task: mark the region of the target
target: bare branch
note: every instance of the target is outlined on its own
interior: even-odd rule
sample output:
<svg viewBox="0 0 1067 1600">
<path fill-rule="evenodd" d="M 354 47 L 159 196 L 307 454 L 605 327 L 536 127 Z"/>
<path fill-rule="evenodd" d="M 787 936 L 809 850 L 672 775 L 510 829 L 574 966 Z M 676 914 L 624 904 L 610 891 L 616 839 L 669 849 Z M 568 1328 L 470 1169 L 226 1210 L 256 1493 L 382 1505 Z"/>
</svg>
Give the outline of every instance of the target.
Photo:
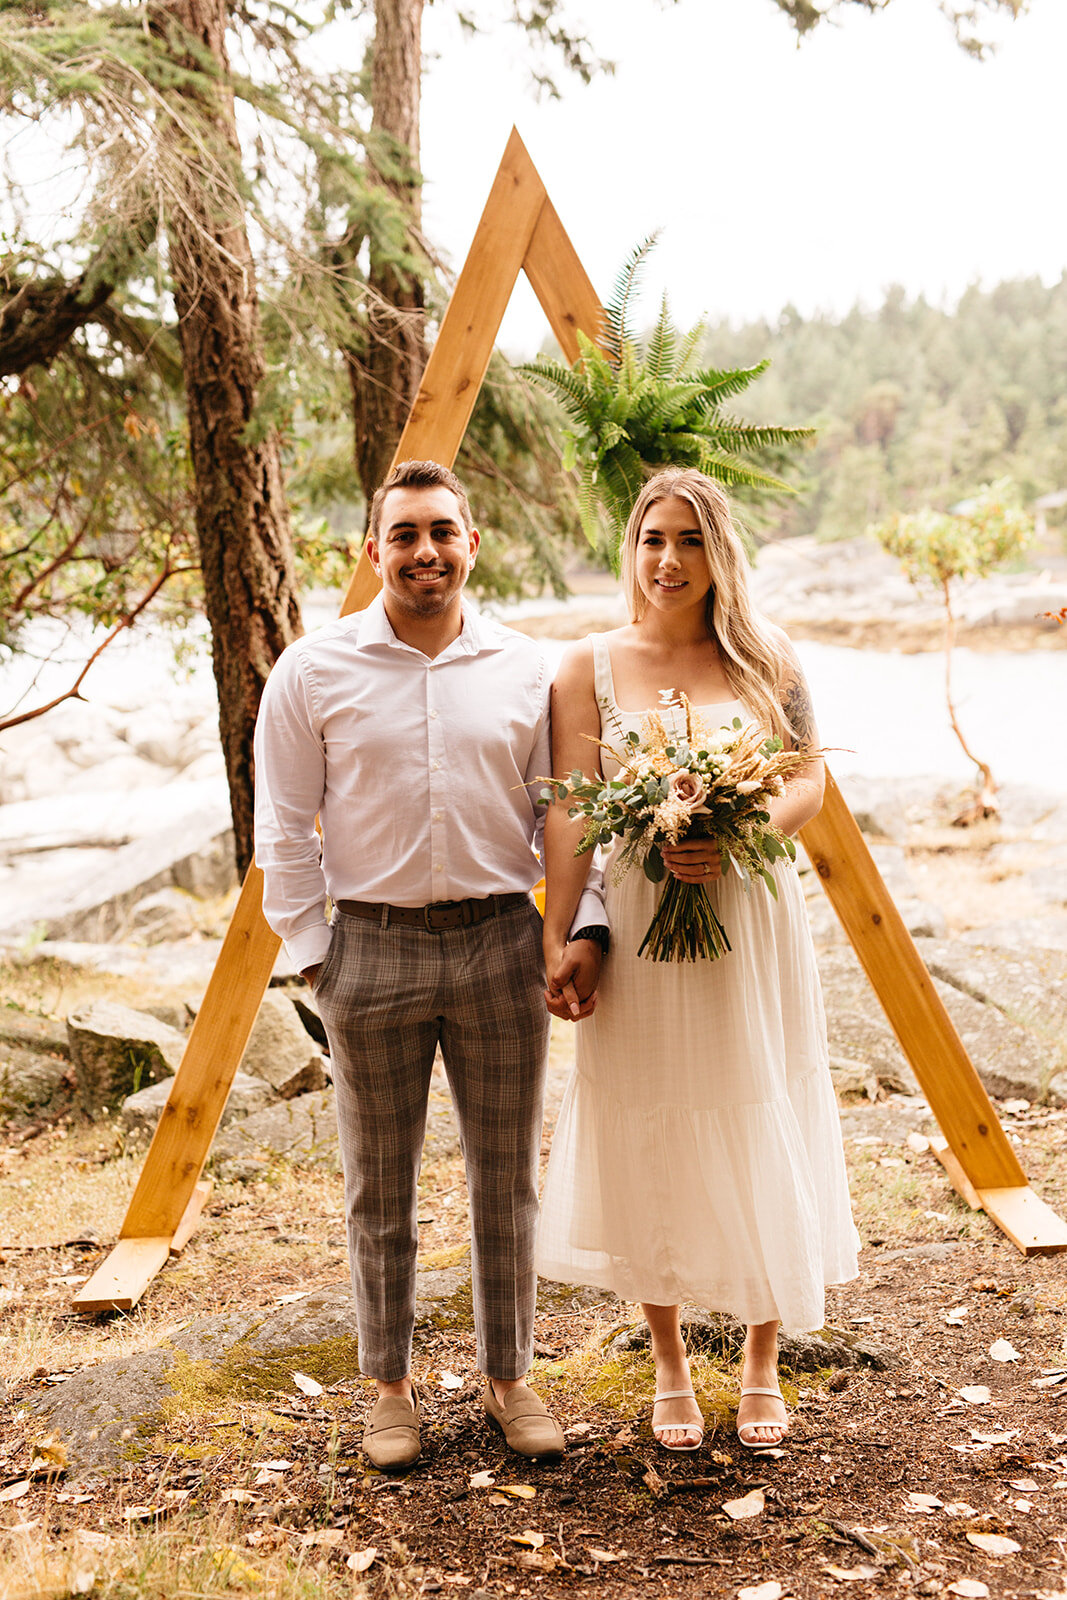
<svg viewBox="0 0 1067 1600">
<path fill-rule="evenodd" d="M 168 563 L 135 607 L 121 619 L 92 653 L 70 688 L 50 701 L 30 711 L 0 721 L 0 733 L 38 718 L 71 698 L 83 699 L 80 688 L 88 672 L 104 651 L 120 633 L 133 625 L 139 615 L 143 612 L 170 577 L 184 571 L 193 570 L 188 567 L 171 567 Z"/>
</svg>

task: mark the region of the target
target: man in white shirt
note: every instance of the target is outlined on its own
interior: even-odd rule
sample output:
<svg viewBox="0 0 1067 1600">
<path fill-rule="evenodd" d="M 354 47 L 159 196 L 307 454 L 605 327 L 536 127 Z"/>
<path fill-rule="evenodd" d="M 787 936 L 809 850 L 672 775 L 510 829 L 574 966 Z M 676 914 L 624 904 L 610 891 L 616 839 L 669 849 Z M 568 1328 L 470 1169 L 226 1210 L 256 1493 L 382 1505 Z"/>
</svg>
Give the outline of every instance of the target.
<svg viewBox="0 0 1067 1600">
<path fill-rule="evenodd" d="M 314 990 L 331 1045 L 344 1175 L 349 1249 L 363 1373 L 377 1381 L 379 1397 L 368 1418 L 363 1448 L 375 1465 L 396 1471 L 419 1455 L 419 1400 L 409 1375 L 415 1296 L 417 1185 L 432 1064 L 439 1043 L 460 1125 L 470 1197 L 475 1325 L 485 1411 L 513 1448 L 529 1456 L 559 1455 L 563 1433 L 524 1381 L 532 1356 L 535 1285 L 533 1246 L 548 1023 L 539 916 L 529 894 L 540 875 L 538 779 L 551 771 L 548 665 L 537 644 L 480 616 L 461 602 L 479 543 L 466 496 L 454 474 L 433 462 L 402 462 L 372 502 L 367 548 L 384 587 L 371 606 L 293 643 L 274 666 L 263 697 L 256 733 L 256 854 L 265 876 L 264 915 Z M 592 1010 L 606 927 L 597 889 L 583 899 L 560 970 L 549 976 L 549 1005 L 576 1019 Z"/>
</svg>

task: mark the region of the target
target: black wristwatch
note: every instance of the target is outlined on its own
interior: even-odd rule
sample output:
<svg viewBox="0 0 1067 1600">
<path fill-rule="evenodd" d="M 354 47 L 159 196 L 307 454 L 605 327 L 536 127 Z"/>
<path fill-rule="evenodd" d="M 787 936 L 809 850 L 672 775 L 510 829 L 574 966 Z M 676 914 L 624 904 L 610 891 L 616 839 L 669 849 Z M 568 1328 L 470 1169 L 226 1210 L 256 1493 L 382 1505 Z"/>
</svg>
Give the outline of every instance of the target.
<svg viewBox="0 0 1067 1600">
<path fill-rule="evenodd" d="M 608 953 L 610 944 L 610 932 L 606 925 L 592 925 L 580 929 L 569 936 L 568 943 L 580 940 L 589 940 L 597 943 L 605 955 Z"/>
</svg>

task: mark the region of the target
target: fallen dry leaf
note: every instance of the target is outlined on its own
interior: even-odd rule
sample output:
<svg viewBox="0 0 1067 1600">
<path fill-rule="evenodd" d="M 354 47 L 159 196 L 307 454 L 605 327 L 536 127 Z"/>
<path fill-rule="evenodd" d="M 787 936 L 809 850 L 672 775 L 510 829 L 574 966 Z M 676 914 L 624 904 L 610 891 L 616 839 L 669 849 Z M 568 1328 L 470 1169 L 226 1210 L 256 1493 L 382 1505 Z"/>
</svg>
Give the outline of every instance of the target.
<svg viewBox="0 0 1067 1600">
<path fill-rule="evenodd" d="M 653 1496 L 658 1499 L 663 1498 L 670 1492 L 668 1486 L 652 1466 L 648 1466 L 642 1475 L 641 1481 Z"/>
<path fill-rule="evenodd" d="M 988 1352 L 991 1359 L 1000 1362 L 1010 1362 L 1021 1360 L 1022 1356 L 1007 1339 L 1000 1338 L 991 1345 Z"/>
<path fill-rule="evenodd" d="M 765 1498 L 762 1490 L 757 1488 L 740 1498 L 724 1502 L 721 1508 L 732 1520 L 741 1520 L 761 1514 L 765 1508 Z"/>
<path fill-rule="evenodd" d="M 282 1472 L 275 1472 L 265 1468 L 259 1471 L 253 1482 L 255 1487 L 268 1487 L 280 1484 L 285 1476 Z"/>
<path fill-rule="evenodd" d="M 1040 1388 L 1047 1388 L 1061 1386 L 1067 1379 L 1067 1371 L 1057 1370 L 1044 1376 L 1031 1380 L 1031 1385 Z"/>
<path fill-rule="evenodd" d="M 31 1487 L 30 1479 L 24 1479 L 8 1485 L 5 1489 L 0 1489 L 0 1503 L 8 1503 L 16 1501 L 24 1497 L 29 1491 Z"/>
<path fill-rule="evenodd" d="M 511 1564 L 523 1570 L 544 1573 L 553 1573 L 560 1562 L 552 1548 L 546 1547 L 538 1550 L 525 1549 L 517 1552 L 511 1557 Z"/>
<path fill-rule="evenodd" d="M 589 1434 L 592 1430 L 593 1424 L 587 1421 L 580 1421 L 568 1427 L 565 1431 L 565 1436 L 569 1438 L 574 1438 L 583 1437 Z"/>
<path fill-rule="evenodd" d="M 357 1573 L 367 1571 L 378 1557 L 378 1551 L 376 1547 L 369 1547 L 355 1552 L 348 1556 L 346 1563 L 347 1568 Z"/>
<path fill-rule="evenodd" d="M 107 1550 L 114 1544 L 114 1538 L 109 1534 L 95 1530 L 87 1529 L 77 1529 L 74 1535 L 75 1547 L 86 1546 L 96 1550 Z"/>
<path fill-rule="evenodd" d="M 944 1320 L 947 1326 L 962 1326 L 965 1318 L 970 1314 L 970 1308 L 966 1306 L 959 1306 L 950 1309 L 946 1314 Z"/>
<path fill-rule="evenodd" d="M 314 1379 L 300 1372 L 292 1372 L 292 1379 L 297 1388 L 305 1395 L 309 1397 L 318 1397 L 325 1393 L 323 1386 Z"/>
<path fill-rule="evenodd" d="M 961 1398 L 970 1404 L 977 1405 L 988 1404 L 992 1398 L 991 1392 L 987 1386 L 981 1385 L 972 1385 L 961 1388 L 958 1392 Z"/>
<path fill-rule="evenodd" d="M 965 1600 L 986 1600 L 989 1595 L 988 1586 L 978 1580 L 964 1578 L 948 1586 L 948 1592 Z"/>
<path fill-rule="evenodd" d="M 480 1489 L 492 1487 L 495 1482 L 494 1473 L 484 1470 L 472 1474 L 469 1480 L 469 1485 L 471 1488 Z"/>
<path fill-rule="evenodd" d="M 221 1497 L 222 1501 L 240 1504 L 248 1504 L 257 1502 L 260 1497 L 256 1496 L 252 1491 L 242 1488 L 233 1488 L 223 1493 Z"/>
<path fill-rule="evenodd" d="M 155 1519 L 161 1512 L 163 1508 L 157 1505 L 140 1505 L 126 1508 L 122 1513 L 122 1520 L 128 1523 L 150 1521 Z"/>
<path fill-rule="evenodd" d="M 1009 1480 L 1009 1486 L 1022 1492 L 1029 1493 L 1039 1492 L 1041 1487 L 1033 1478 L 1018 1478 L 1020 1479 Z"/>
<path fill-rule="evenodd" d="M 444 1370 L 440 1373 L 439 1380 L 439 1384 L 441 1388 L 447 1391 L 457 1391 L 463 1388 L 464 1379 L 460 1376 L 448 1370 Z"/>
<path fill-rule="evenodd" d="M 525 1530 L 519 1534 L 512 1534 L 507 1536 L 509 1541 L 535 1549 L 539 1549 L 545 1544 L 546 1536 L 542 1533 L 535 1530 Z"/>
<path fill-rule="evenodd" d="M 737 1592 L 736 1600 L 780 1600 L 785 1592 L 782 1585 L 775 1580 L 768 1580 L 757 1585 L 744 1587 Z"/>
<path fill-rule="evenodd" d="M 532 1486 L 521 1484 L 502 1485 L 497 1486 L 497 1492 L 501 1495 L 519 1499 L 533 1499 L 536 1495 L 536 1489 Z"/>
<path fill-rule="evenodd" d="M 934 1511 L 944 1507 L 944 1503 L 941 1499 L 934 1495 L 922 1492 L 910 1492 L 907 1497 L 907 1505 L 908 1509 L 930 1514 Z"/>
<path fill-rule="evenodd" d="M 977 1510 L 964 1501 L 960 1500 L 947 1503 L 945 1507 L 946 1514 L 951 1517 L 972 1517 L 978 1515 Z"/>
<path fill-rule="evenodd" d="M 1031 1501 L 1019 1498 L 1011 1502 L 1013 1509 L 1022 1514 L 1028 1514 L 1034 1509 Z"/>
<path fill-rule="evenodd" d="M 254 1469 L 263 1470 L 273 1473 L 283 1473 L 290 1470 L 293 1466 L 293 1462 L 285 1459 L 272 1459 L 274 1460 L 256 1461 L 250 1463 Z"/>
<path fill-rule="evenodd" d="M 847 1569 L 828 1563 L 823 1570 L 840 1581 L 846 1582 L 861 1581 L 870 1581 L 878 1576 L 879 1569 L 868 1565 L 860 1565 L 856 1567 Z"/>
<path fill-rule="evenodd" d="M 616 1562 L 628 1559 L 628 1553 L 624 1551 L 614 1552 L 590 1546 L 586 1548 L 588 1557 L 593 1561 L 600 1564 Z"/>
<path fill-rule="evenodd" d="M 971 1439 L 981 1445 L 996 1445 L 1008 1443 L 1018 1435 L 1018 1429 L 1002 1430 L 995 1432 L 985 1432 L 971 1429 L 970 1434 Z"/>
<path fill-rule="evenodd" d="M 54 1496 L 57 1502 L 77 1504 L 83 1504 L 89 1502 L 93 1497 L 88 1494 L 80 1494 L 69 1491 L 60 1491 Z"/>
<path fill-rule="evenodd" d="M 977 1532 L 967 1532 L 966 1537 L 969 1542 L 984 1553 L 991 1556 L 1005 1556 L 1019 1552 L 1022 1547 L 1018 1542 L 1006 1536 L 997 1534 Z"/>
</svg>

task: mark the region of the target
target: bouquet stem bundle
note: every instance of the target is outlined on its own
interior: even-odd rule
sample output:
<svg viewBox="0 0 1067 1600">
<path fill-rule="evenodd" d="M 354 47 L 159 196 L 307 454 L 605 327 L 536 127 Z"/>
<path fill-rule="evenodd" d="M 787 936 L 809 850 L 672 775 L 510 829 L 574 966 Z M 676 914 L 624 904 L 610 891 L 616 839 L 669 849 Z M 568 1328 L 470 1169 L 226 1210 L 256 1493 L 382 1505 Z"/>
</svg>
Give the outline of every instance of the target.
<svg viewBox="0 0 1067 1600">
<path fill-rule="evenodd" d="M 700 958 L 716 959 L 732 950 L 726 930 L 713 907 L 705 885 L 684 883 L 668 876 L 656 911 L 637 952 L 655 961 L 694 961 Z"/>
</svg>

